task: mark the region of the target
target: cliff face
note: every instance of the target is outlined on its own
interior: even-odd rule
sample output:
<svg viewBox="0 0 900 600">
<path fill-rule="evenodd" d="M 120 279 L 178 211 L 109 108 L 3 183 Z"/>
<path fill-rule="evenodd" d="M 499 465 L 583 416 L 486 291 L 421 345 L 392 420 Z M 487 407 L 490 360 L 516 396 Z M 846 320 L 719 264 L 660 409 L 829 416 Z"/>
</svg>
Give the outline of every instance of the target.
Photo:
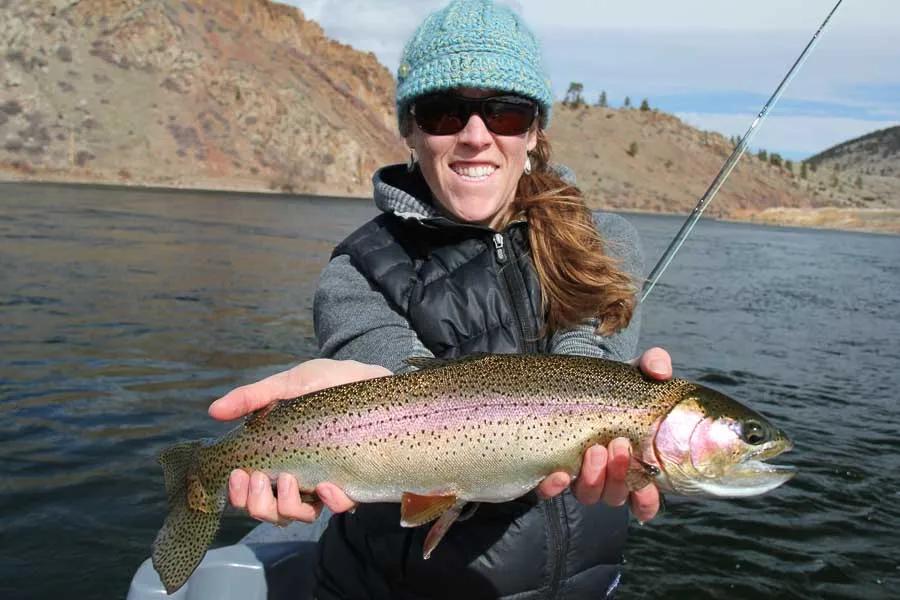
<svg viewBox="0 0 900 600">
<path fill-rule="evenodd" d="M 318 25 L 305 19 L 298 10 L 264 0 L 54 0 L 0 0 L 0 36 L 5 50 L 0 85 L 0 161 L 9 169 L 44 178 L 238 189 L 266 189 L 338 194 L 366 194 L 373 169 L 386 162 L 404 158 L 393 115 L 393 78 L 372 56 L 327 39 Z"/>
</svg>

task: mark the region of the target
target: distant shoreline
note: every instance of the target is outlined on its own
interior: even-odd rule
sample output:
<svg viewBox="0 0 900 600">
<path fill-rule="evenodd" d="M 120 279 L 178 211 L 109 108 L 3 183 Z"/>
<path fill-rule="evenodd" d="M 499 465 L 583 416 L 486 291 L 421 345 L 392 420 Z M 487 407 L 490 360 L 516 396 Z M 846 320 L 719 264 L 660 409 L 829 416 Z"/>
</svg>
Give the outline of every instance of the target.
<svg viewBox="0 0 900 600">
<path fill-rule="evenodd" d="M 326 199 L 335 198 L 354 200 L 372 200 L 366 196 L 358 196 L 309 192 L 288 192 L 255 188 L 215 187 L 207 187 L 138 183 L 50 179 L 24 178 L 0 179 L 0 185 L 37 185 L 53 187 L 75 187 L 108 190 L 164 192 L 189 193 L 205 195 L 222 194 L 267 197 L 309 197 Z"/>
<path fill-rule="evenodd" d="M 790 208 L 771 208 L 744 216 L 712 217 L 707 215 L 702 218 L 716 221 L 777 227 L 816 230 L 829 230 L 888 235 L 900 235 L 900 209 L 860 209 L 825 207 L 808 209 Z M 204 195 L 226 194 L 231 195 L 254 196 L 262 198 L 290 198 L 305 197 L 319 199 L 336 199 L 360 201 L 370 201 L 371 197 L 307 192 L 286 192 L 273 190 L 202 187 L 167 185 L 117 183 L 90 181 L 39 180 L 22 177 L 9 179 L 0 179 L 0 185 L 36 185 L 52 187 L 76 187 L 112 191 L 142 191 L 166 193 L 188 193 Z M 600 206 L 599 210 L 610 210 L 614 212 L 687 218 L 686 213 L 656 211 L 637 208 L 621 208 L 611 209 Z"/>
</svg>

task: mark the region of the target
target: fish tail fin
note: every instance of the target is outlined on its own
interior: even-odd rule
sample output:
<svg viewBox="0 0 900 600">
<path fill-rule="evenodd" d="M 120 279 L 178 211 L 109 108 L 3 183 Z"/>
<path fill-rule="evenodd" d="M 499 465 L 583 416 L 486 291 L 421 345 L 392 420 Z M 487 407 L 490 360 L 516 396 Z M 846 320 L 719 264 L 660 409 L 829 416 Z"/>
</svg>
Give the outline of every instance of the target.
<svg viewBox="0 0 900 600">
<path fill-rule="evenodd" d="M 216 534 L 225 505 L 225 482 L 216 482 L 215 491 L 208 488 L 200 471 L 199 454 L 204 444 L 201 440 L 171 445 L 160 454 L 159 461 L 163 468 L 169 508 L 169 512 L 153 544 L 152 562 L 168 593 L 173 593 L 184 584 L 199 564 Z"/>
</svg>

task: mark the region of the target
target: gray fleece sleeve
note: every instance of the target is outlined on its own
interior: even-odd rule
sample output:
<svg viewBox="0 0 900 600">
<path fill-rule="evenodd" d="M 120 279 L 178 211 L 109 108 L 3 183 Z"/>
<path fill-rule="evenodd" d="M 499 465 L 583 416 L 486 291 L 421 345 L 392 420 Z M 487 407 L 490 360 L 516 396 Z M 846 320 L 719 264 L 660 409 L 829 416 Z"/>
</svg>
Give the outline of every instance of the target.
<svg viewBox="0 0 900 600">
<path fill-rule="evenodd" d="M 408 321 L 394 310 L 381 292 L 373 288 L 366 277 L 353 266 L 348 256 L 342 255 L 331 260 L 322 273 L 315 296 L 313 309 L 315 330 L 322 357 L 345 360 L 350 359 L 365 363 L 381 365 L 395 373 L 404 372 L 411 369 L 404 361 L 411 357 L 429 357 L 433 356 L 410 327 Z"/>
<path fill-rule="evenodd" d="M 594 333 L 599 320 L 593 319 L 572 330 L 562 330 L 555 333 L 551 340 L 551 353 L 558 354 L 579 355 L 623 361 L 631 360 L 637 353 L 641 317 L 639 304 L 635 309 L 631 322 L 626 328 L 610 336 L 601 336 Z M 604 241 L 606 254 L 620 261 L 619 266 L 632 276 L 637 289 L 640 290 L 644 275 L 644 263 L 637 232 L 627 220 L 618 215 L 606 213 L 594 213 L 594 221 Z"/>
</svg>

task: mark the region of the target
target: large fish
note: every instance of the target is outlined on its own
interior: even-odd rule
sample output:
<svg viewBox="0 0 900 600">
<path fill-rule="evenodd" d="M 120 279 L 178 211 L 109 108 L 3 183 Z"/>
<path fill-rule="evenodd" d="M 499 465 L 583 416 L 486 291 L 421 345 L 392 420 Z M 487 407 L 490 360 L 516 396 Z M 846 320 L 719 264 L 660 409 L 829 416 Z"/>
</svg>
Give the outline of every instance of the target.
<svg viewBox="0 0 900 600">
<path fill-rule="evenodd" d="M 346 384 L 277 403 L 257 413 L 218 440 L 186 442 L 167 448 L 161 454 L 170 511 L 153 545 L 152 561 L 169 594 L 180 588 L 198 565 L 215 535 L 226 503 L 228 475 L 235 468 L 262 470 L 274 479 L 280 471 L 295 474 L 302 492 L 312 493 L 318 482 L 334 482 L 357 502 L 399 502 L 401 525 L 414 527 L 436 520 L 424 542 L 426 559 L 467 502 L 503 502 L 522 496 L 555 470 L 577 475 L 586 448 L 623 436 L 630 440 L 635 452 L 627 482 L 633 490 L 653 481 L 662 490 L 688 495 L 739 497 L 764 493 L 792 478 L 795 469 L 761 462 L 793 447 L 788 437 L 761 416 L 719 392 L 684 380 L 652 381 L 627 364 L 592 358 L 555 355 L 480 355 L 457 360 L 413 359 L 417 372 Z"/>
</svg>

